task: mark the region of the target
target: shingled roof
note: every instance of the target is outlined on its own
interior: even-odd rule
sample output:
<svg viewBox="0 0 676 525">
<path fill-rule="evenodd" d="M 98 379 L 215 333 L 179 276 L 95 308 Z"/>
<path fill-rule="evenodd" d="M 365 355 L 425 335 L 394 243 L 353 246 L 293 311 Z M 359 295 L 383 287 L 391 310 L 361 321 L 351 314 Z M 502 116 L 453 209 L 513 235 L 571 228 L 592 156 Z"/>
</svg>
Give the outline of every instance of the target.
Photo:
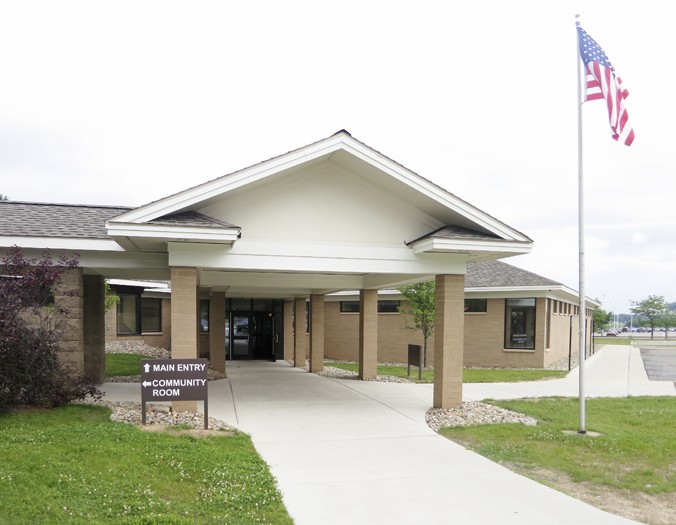
<svg viewBox="0 0 676 525">
<path fill-rule="evenodd" d="M 109 239 L 106 227 L 106 222 L 133 209 L 129 207 L 35 203 L 12 201 L 0 201 L 0 236 L 66 238 Z M 195 212 L 189 211 L 169 215 L 155 219 L 151 223 L 168 225 L 210 227 L 234 227 L 228 224 Z"/>
<path fill-rule="evenodd" d="M 465 288 L 477 288 L 518 287 L 551 286 L 562 286 L 561 283 L 497 260 L 468 263 L 465 279 Z"/>
<path fill-rule="evenodd" d="M 0 201 L 0 236 L 30 237 L 71 238 L 108 239 L 105 223 L 114 217 L 133 209 L 128 207 L 35 203 L 12 201 Z"/>
</svg>

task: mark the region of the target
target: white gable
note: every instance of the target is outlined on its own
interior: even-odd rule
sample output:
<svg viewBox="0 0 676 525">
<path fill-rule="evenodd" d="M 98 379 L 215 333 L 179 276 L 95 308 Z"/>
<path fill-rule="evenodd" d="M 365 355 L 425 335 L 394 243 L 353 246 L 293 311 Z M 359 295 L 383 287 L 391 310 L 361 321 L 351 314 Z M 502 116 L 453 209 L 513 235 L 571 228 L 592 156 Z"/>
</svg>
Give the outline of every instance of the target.
<svg viewBox="0 0 676 525">
<path fill-rule="evenodd" d="M 193 266 L 202 268 L 201 284 L 234 287 L 248 281 L 263 288 L 276 285 L 293 273 L 308 274 L 303 282 L 310 283 L 309 274 L 333 275 L 324 291 L 351 288 L 391 286 L 430 277 L 438 273 L 463 273 L 466 261 L 500 257 L 529 252 L 533 241 L 521 233 L 458 198 L 351 137 L 347 132 L 340 132 L 324 140 L 128 212 L 108 222 L 108 233 L 127 249 L 168 252 L 170 266 Z M 204 220 L 180 223 L 168 219 L 187 212 Z M 433 232 L 449 226 L 457 227 L 436 238 Z M 299 289 L 295 277 L 293 290 Z"/>
</svg>

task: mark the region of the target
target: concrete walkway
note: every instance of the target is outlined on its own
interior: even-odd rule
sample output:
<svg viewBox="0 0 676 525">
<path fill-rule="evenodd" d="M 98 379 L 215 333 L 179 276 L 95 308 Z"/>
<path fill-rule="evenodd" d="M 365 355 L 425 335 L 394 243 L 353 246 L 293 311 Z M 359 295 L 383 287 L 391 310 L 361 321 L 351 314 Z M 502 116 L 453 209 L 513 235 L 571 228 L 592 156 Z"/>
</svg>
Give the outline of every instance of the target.
<svg viewBox="0 0 676 525">
<path fill-rule="evenodd" d="M 209 413 L 251 434 L 254 444 L 277 478 L 287 509 L 297 525 L 334 524 L 504 523 L 534 524 L 575 523 L 617 524 L 634 522 L 604 512 L 512 472 L 432 432 L 423 418 L 432 401 L 432 385 L 399 384 L 326 379 L 291 367 L 284 362 L 254 362 L 229 362 L 228 379 L 209 383 Z M 588 396 L 676 395 L 673 382 L 649 382 L 636 348 L 608 346 L 587 361 Z M 466 400 L 554 395 L 577 396 L 577 375 L 571 373 L 567 378 L 536 383 L 464 385 Z M 140 400 L 140 385 L 104 384 L 107 399 Z"/>
</svg>

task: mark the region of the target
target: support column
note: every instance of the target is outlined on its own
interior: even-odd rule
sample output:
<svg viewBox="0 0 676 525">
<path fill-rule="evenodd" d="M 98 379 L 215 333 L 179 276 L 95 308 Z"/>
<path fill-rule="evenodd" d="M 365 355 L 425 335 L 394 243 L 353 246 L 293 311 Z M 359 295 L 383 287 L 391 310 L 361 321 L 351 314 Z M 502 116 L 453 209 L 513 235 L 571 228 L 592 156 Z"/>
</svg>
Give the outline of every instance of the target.
<svg viewBox="0 0 676 525">
<path fill-rule="evenodd" d="M 377 320 L 378 312 L 378 290 L 365 289 L 360 291 L 359 347 L 359 377 L 363 380 L 375 378 L 377 374 L 377 354 L 378 336 L 377 338 L 378 324 Z"/>
<path fill-rule="evenodd" d="M 210 359 L 210 364 L 213 369 L 224 373 L 226 372 L 225 349 L 225 292 L 214 292 L 210 297 L 209 310 L 209 337 Z"/>
<path fill-rule="evenodd" d="M 312 373 L 323 370 L 324 352 L 324 295 L 315 295 L 310 295 L 310 307 L 311 311 L 310 320 L 310 362 L 309 371 Z"/>
<path fill-rule="evenodd" d="M 103 276 L 97 275 L 83 275 L 83 282 L 84 359 L 84 374 L 87 379 L 97 384 L 103 383 L 105 376 L 105 281 Z"/>
<path fill-rule="evenodd" d="M 435 352 L 434 359 L 435 375 L 433 401 L 434 408 L 448 408 L 461 405 L 462 401 L 464 334 L 464 275 L 437 275 L 436 280 L 434 348 Z"/>
<path fill-rule="evenodd" d="M 306 364 L 307 349 L 306 322 L 306 301 L 305 296 L 301 298 L 296 298 L 294 302 L 295 319 L 294 330 L 294 367 L 298 367 L 303 368 Z"/>
<path fill-rule="evenodd" d="M 284 326 L 283 335 L 284 333 L 283 342 L 283 352 L 284 360 L 291 361 L 294 359 L 294 348 L 295 344 L 294 339 L 291 335 L 294 333 L 293 327 L 294 319 L 294 300 L 285 300 L 283 307 L 283 320 Z"/>
<path fill-rule="evenodd" d="M 172 298 L 171 321 L 171 358 L 194 359 L 198 357 L 199 317 L 199 305 L 197 269 L 190 267 L 171 267 L 171 282 Z M 172 406 L 174 411 L 196 411 L 196 401 L 173 401 Z"/>
</svg>

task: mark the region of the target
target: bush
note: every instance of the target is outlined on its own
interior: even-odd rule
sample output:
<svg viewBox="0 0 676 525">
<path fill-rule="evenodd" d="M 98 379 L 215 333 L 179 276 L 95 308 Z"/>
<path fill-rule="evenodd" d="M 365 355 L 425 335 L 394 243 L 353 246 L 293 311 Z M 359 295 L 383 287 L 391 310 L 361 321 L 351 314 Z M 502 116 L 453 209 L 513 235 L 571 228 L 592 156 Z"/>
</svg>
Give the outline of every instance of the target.
<svg viewBox="0 0 676 525">
<path fill-rule="evenodd" d="M 91 395 L 100 398 L 101 392 L 81 374 L 69 370 L 60 363 L 58 357 L 58 337 L 67 314 L 67 310 L 54 301 L 54 294 L 64 273 L 78 266 L 78 257 L 62 257 L 55 262 L 46 251 L 40 259 L 26 259 L 20 249 L 15 245 L 2 260 L 0 286 L 0 411 L 16 405 L 57 406 Z M 58 289 L 59 296 L 71 297 L 77 295 L 78 291 Z"/>
</svg>

